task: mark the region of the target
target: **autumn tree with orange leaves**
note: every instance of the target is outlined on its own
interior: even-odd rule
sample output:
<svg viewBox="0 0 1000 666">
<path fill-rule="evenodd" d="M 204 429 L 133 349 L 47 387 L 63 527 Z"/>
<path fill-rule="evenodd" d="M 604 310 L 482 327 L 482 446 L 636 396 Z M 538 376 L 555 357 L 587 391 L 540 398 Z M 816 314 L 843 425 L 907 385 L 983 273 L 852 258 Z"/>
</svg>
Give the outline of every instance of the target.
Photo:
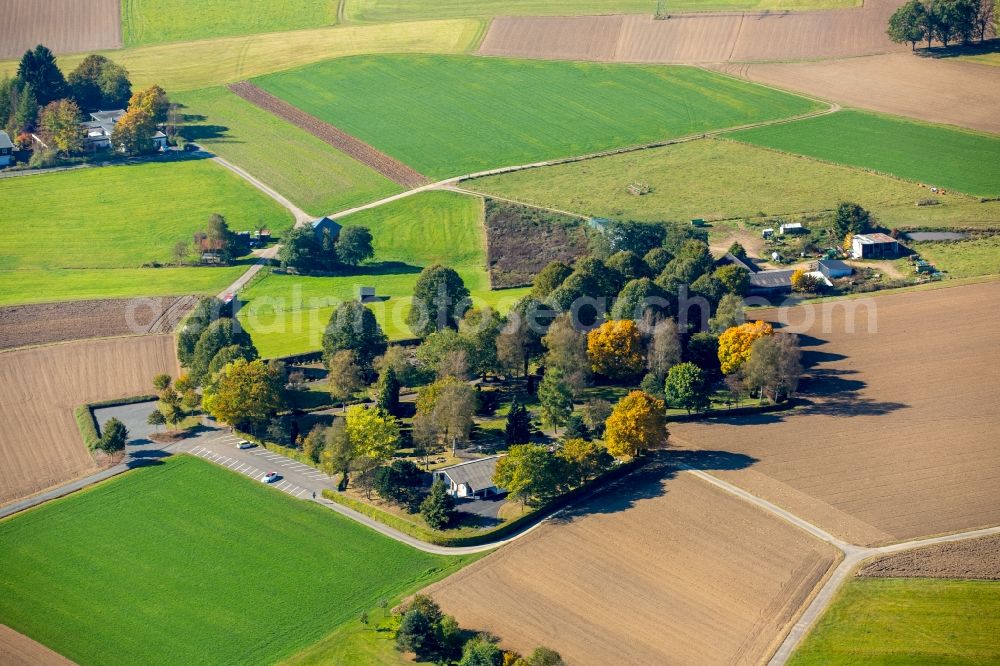
<svg viewBox="0 0 1000 666">
<path fill-rule="evenodd" d="M 756 340 L 773 334 L 773 327 L 768 322 L 756 321 L 729 328 L 719 336 L 718 345 L 718 356 L 723 374 L 731 374 L 741 368 L 744 363 L 750 358 L 752 345 Z"/>
<path fill-rule="evenodd" d="M 618 402 L 606 422 L 605 443 L 609 452 L 617 458 L 632 458 L 651 450 L 661 448 L 667 444 L 668 434 L 664 402 L 642 391 L 632 391 Z"/>
<path fill-rule="evenodd" d="M 587 339 L 587 350 L 593 371 L 613 379 L 624 379 L 633 378 L 644 370 L 645 363 L 640 332 L 636 322 L 632 320 L 611 320 L 590 332 Z"/>
</svg>

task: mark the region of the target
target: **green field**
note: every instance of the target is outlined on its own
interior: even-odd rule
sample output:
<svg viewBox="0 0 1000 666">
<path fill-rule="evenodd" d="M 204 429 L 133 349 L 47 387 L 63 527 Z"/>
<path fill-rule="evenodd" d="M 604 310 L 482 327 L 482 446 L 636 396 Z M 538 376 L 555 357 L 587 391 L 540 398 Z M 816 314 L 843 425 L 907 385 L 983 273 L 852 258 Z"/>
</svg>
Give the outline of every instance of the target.
<svg viewBox="0 0 1000 666">
<path fill-rule="evenodd" d="M 82 664 L 270 663 L 307 647 L 376 605 L 381 597 L 392 598 L 414 590 L 465 564 L 469 559 L 434 556 L 406 547 L 317 505 L 298 500 L 196 458 L 180 457 L 134 472 L 0 523 L 0 621 Z"/>
<path fill-rule="evenodd" d="M 185 105 L 184 112 L 194 119 L 185 129 L 185 136 L 246 170 L 288 198 L 295 204 L 312 215 L 322 216 L 395 194 L 402 189 L 396 184 L 310 134 L 259 108 L 223 88 L 212 88 L 199 91 L 179 94 L 175 99 Z"/>
<path fill-rule="evenodd" d="M 216 37 L 282 31 L 334 25 L 337 21 L 337 0 L 211 0 L 121 0 L 123 41 L 127 46 L 179 41 L 188 41 Z"/>
<path fill-rule="evenodd" d="M 165 44 L 104 51 L 104 55 L 127 68 L 135 90 L 157 83 L 171 94 L 184 90 L 192 90 L 215 86 L 336 57 L 367 53 L 405 53 L 409 52 L 462 53 L 472 48 L 482 33 L 483 23 L 477 20 L 458 19 L 359 26 L 343 26 Z M 86 54 L 58 56 L 59 65 L 67 76 L 82 60 Z M 0 61 L 0 76 L 16 76 L 18 60 Z"/>
<path fill-rule="evenodd" d="M 422 268 L 437 262 L 456 269 L 473 295 L 476 305 L 489 304 L 506 310 L 527 290 L 490 291 L 485 264 L 485 246 L 481 199 L 460 194 L 440 191 L 419 194 L 337 220 L 345 225 L 368 226 L 375 239 L 376 258 L 368 265 L 360 267 L 355 274 L 335 277 L 310 277 L 270 274 L 252 283 L 240 296 L 248 302 L 238 315 L 263 356 L 273 357 L 318 349 L 323 331 L 336 303 L 356 297 L 359 286 L 375 286 L 378 294 L 389 300 L 369 304 L 390 339 L 408 338 L 412 335 L 405 323 L 413 287 Z"/>
<path fill-rule="evenodd" d="M 171 262 L 173 248 L 178 241 L 190 241 L 194 232 L 204 227 L 209 215 L 216 212 L 225 216 L 234 230 L 268 227 L 279 235 L 292 226 L 291 214 L 241 179 L 208 160 L 192 160 L 80 169 L 56 173 L 0 179 L 0 200 L 18 203 L 6 206 L 6 213 L 0 220 L 4 241 L 0 249 L 0 277 L 7 286 L 0 300 L 7 303 L 46 300 L 64 300 L 105 296 L 160 295 L 167 293 L 217 292 L 240 270 L 209 268 L 137 270 L 146 262 Z"/>
<path fill-rule="evenodd" d="M 516 60 L 459 56 L 362 56 L 329 61 L 255 79 L 257 84 L 294 105 L 345 130 L 432 177 L 453 176 L 503 166 L 576 155 L 804 113 L 817 108 L 815 102 L 694 68 Z"/>
<path fill-rule="evenodd" d="M 346 0 L 345 17 L 351 21 L 385 22 L 450 17 L 475 17 L 551 15 L 559 16 L 611 14 L 654 14 L 657 4 L 655 0 Z M 860 0 L 672 0 L 666 4 L 671 13 L 697 11 L 836 8 L 860 5 Z"/>
<path fill-rule="evenodd" d="M 849 165 L 887 173 L 926 184 L 983 196 L 1000 195 L 1000 137 L 927 124 L 859 111 L 846 110 L 793 123 L 776 125 L 733 133 L 732 137 L 742 141 Z"/>
<path fill-rule="evenodd" d="M 913 243 L 910 247 L 939 270 L 947 272 L 950 277 L 963 278 L 990 275 L 1000 275 L 1000 234 L 988 237 L 952 242 L 927 242 Z"/>
<path fill-rule="evenodd" d="M 792 658 L 790 664 L 796 666 L 841 664 L 898 665 L 996 664 L 1000 661 L 1000 582 L 923 579 L 892 579 L 858 578 L 847 584 Z"/>
<path fill-rule="evenodd" d="M 722 139 L 708 139 L 597 159 L 479 179 L 465 183 L 465 187 L 485 193 L 588 215 L 647 220 L 685 220 L 698 217 L 710 220 L 756 217 L 760 212 L 770 216 L 789 215 L 833 209 L 842 200 L 855 200 L 874 212 L 881 223 L 887 226 L 1000 226 L 1000 202 L 979 203 L 979 199 L 959 194 L 932 195 L 927 189 L 894 178 Z M 625 188 L 633 181 L 649 184 L 653 191 L 640 197 L 629 194 Z M 940 205 L 916 207 L 917 200 L 932 196 L 940 200 Z"/>
</svg>

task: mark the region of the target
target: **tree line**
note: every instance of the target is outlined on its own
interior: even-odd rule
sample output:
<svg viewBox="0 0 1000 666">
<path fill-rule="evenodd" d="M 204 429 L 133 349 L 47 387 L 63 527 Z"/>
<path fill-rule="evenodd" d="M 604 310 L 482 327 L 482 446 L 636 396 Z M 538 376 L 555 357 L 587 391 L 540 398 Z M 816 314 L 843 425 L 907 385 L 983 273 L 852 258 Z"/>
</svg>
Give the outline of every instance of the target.
<svg viewBox="0 0 1000 666">
<path fill-rule="evenodd" d="M 981 42 L 996 34 L 995 17 L 995 0 L 910 0 L 890 16 L 887 32 L 892 41 L 898 43 L 910 43 L 913 50 L 922 41 L 930 48 L 933 41 L 937 41 L 945 47 L 954 42 L 969 44 L 976 38 Z"/>
</svg>

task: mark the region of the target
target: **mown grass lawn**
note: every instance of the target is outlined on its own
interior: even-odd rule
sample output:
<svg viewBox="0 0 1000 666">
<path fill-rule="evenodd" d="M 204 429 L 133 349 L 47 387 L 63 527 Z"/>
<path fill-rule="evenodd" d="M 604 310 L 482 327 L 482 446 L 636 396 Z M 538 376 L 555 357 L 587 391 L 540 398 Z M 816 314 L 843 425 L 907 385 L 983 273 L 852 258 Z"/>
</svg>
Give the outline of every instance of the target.
<svg viewBox="0 0 1000 666">
<path fill-rule="evenodd" d="M 359 286 L 375 286 L 379 296 L 388 299 L 368 304 L 390 339 L 403 339 L 413 336 L 405 322 L 414 285 L 422 268 L 437 263 L 456 269 L 472 294 L 475 306 L 490 305 L 504 311 L 526 293 L 525 289 L 491 291 L 485 265 L 485 245 L 481 199 L 451 192 L 436 191 L 417 194 L 374 209 L 359 212 L 337 220 L 346 226 L 367 226 L 373 234 L 376 257 L 347 276 L 321 277 L 270 274 L 253 283 L 240 295 L 247 303 L 238 315 L 263 356 L 273 357 L 319 349 L 323 332 L 336 304 L 356 298 Z"/>
<path fill-rule="evenodd" d="M 705 218 L 711 220 L 799 214 L 834 209 L 841 200 L 856 201 L 875 213 L 880 223 L 889 226 L 1000 226 L 1000 202 L 979 203 L 978 198 L 954 193 L 935 195 L 915 184 L 853 168 L 723 139 L 706 139 L 638 152 L 478 179 L 464 183 L 467 188 L 534 204 L 590 215 L 649 220 Z M 650 185 L 651 193 L 641 196 L 629 195 L 625 186 L 636 181 Z M 938 198 L 940 205 L 916 207 L 917 200 L 930 197 Z"/>
<path fill-rule="evenodd" d="M 279 236 L 292 226 L 292 217 L 286 210 L 235 175 L 209 161 L 193 160 L 81 169 L 42 175 L 30 175 L 0 180 L 0 199 L 8 203 L 0 220 L 0 275 L 6 287 L 0 300 L 7 302 L 74 299 L 107 296 L 153 295 L 216 291 L 224 287 L 234 271 L 206 268 L 138 270 L 149 262 L 170 263 L 176 242 L 191 242 L 194 232 L 205 227 L 208 217 L 216 212 L 225 216 L 233 230 L 267 227 Z"/>
<path fill-rule="evenodd" d="M 926 184 L 986 197 L 1000 195 L 1000 137 L 853 110 L 845 110 L 836 113 L 791 123 L 763 127 L 734 133 L 730 136 L 738 140 L 853 166 L 876 170 Z"/>
<path fill-rule="evenodd" d="M 0 621 L 82 664 L 270 663 L 295 653 L 357 618 L 361 611 L 375 607 L 380 598 L 395 599 L 466 564 L 468 559 L 427 555 L 391 540 L 315 504 L 300 501 L 197 458 L 183 456 L 145 468 L 0 523 Z"/>
<path fill-rule="evenodd" d="M 1000 582 L 929 579 L 893 579 L 859 578 L 848 582 L 823 617 L 791 659 L 793 666 L 848 664 L 924 664 L 929 665 L 998 663 L 1000 655 Z"/>
<path fill-rule="evenodd" d="M 278 2 L 271 0 L 122 0 L 122 22 L 123 40 L 126 45 L 152 44 L 176 41 L 187 41 L 215 37 L 282 31 L 333 25 L 337 23 L 337 0 L 282 0 Z"/>
<path fill-rule="evenodd" d="M 814 101 L 689 67 L 643 66 L 424 55 L 420 56 L 362 56 L 330 61 L 255 79 L 255 83 L 296 106 L 352 134 L 432 177 L 453 176 L 492 168 L 582 154 L 803 113 L 818 107 Z"/>
<path fill-rule="evenodd" d="M 395 21 L 450 17 L 474 17 L 550 15 L 569 16 L 630 13 L 652 15 L 656 10 L 656 0 L 346 0 L 345 13 L 349 21 Z M 677 0 L 667 3 L 670 13 L 696 11 L 786 9 L 813 9 L 858 6 L 860 0 Z"/>
<path fill-rule="evenodd" d="M 226 159 L 240 166 L 285 196 L 302 209 L 316 217 L 333 213 L 397 193 L 401 187 L 301 129 L 253 105 L 232 93 L 226 88 L 218 87 L 178 95 L 174 98 L 185 106 L 183 111 L 190 119 L 184 130 L 185 136 Z"/>
</svg>

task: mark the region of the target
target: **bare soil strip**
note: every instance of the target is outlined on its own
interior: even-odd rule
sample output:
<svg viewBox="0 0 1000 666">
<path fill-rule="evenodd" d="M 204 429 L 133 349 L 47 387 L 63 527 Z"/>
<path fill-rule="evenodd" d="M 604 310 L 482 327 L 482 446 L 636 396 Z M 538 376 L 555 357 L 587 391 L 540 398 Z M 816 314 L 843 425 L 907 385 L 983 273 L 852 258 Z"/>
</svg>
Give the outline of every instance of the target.
<svg viewBox="0 0 1000 666">
<path fill-rule="evenodd" d="M 247 81 L 229 85 L 229 89 L 236 94 L 259 107 L 307 131 L 332 146 L 368 166 L 379 173 L 405 187 L 416 187 L 427 184 L 430 180 L 405 164 L 379 151 L 368 144 L 330 124 L 304 112 Z"/>
<path fill-rule="evenodd" d="M 0 0 L 0 59 L 19 58 L 24 52 L 40 43 L 44 44 L 57 53 L 69 53 L 116 48 L 122 47 L 120 20 L 121 0 Z"/>
<path fill-rule="evenodd" d="M 75 663 L 43 645 L 20 633 L 0 623 L 0 664 L 7 666 L 71 666 Z"/>
<path fill-rule="evenodd" d="M 172 335 L 148 335 L 74 342 L 4 352 L 0 353 L 0 419 L 5 425 L 0 431 L 0 468 L 3 472 L 3 481 L 0 485 L 0 505 L 12 501 L 95 471 L 95 461 L 82 443 L 72 410 L 83 403 L 149 393 L 151 377 L 159 373 L 179 374 Z"/>
<path fill-rule="evenodd" d="M 198 300 L 195 296 L 123 299 L 108 299 L 47 303 L 0 307 L 0 350 L 81 339 L 171 332 Z"/>
<path fill-rule="evenodd" d="M 940 544 L 887 556 L 865 564 L 856 575 L 866 577 L 921 577 L 965 579 L 1000 580 L 1000 534 L 978 539 Z"/>
<path fill-rule="evenodd" d="M 539 644 L 554 646 L 572 664 L 687 664 L 758 663 L 767 658 L 838 557 L 836 549 L 756 507 L 687 474 L 676 475 L 663 467 L 629 477 L 623 484 L 559 515 L 532 533 L 426 590 L 464 626 L 497 634 L 506 646 L 526 653 Z"/>
<path fill-rule="evenodd" d="M 498 18 L 493 21 L 479 51 L 485 55 L 537 58 L 651 63 L 696 63 L 843 57 L 899 51 L 905 48 L 889 41 L 885 33 L 887 17 L 901 4 L 900 0 L 869 0 L 862 8 L 806 12 L 711 13 L 678 15 L 661 21 L 645 15 L 578 17 L 518 17 Z"/>
<path fill-rule="evenodd" d="M 1000 420 L 1000 373 L 992 361 L 1000 341 L 995 314 L 1000 306 L 1000 281 L 935 290 L 901 293 L 789 309 L 784 318 L 805 334 L 802 339 L 808 378 L 801 388 L 812 404 L 792 412 L 671 425 L 674 446 L 727 450 L 757 459 L 745 469 L 713 471 L 715 475 L 796 514 L 853 544 L 876 545 L 1000 524 L 1000 441 L 994 431 Z M 751 316 L 781 321 L 779 311 L 759 311 Z"/>
<path fill-rule="evenodd" d="M 812 95 L 850 106 L 1000 134 L 1000 68 L 957 60 L 921 57 L 908 53 L 903 53 L 820 62 L 787 63 L 731 64 L 719 66 L 720 71 L 750 80 Z"/>
</svg>

